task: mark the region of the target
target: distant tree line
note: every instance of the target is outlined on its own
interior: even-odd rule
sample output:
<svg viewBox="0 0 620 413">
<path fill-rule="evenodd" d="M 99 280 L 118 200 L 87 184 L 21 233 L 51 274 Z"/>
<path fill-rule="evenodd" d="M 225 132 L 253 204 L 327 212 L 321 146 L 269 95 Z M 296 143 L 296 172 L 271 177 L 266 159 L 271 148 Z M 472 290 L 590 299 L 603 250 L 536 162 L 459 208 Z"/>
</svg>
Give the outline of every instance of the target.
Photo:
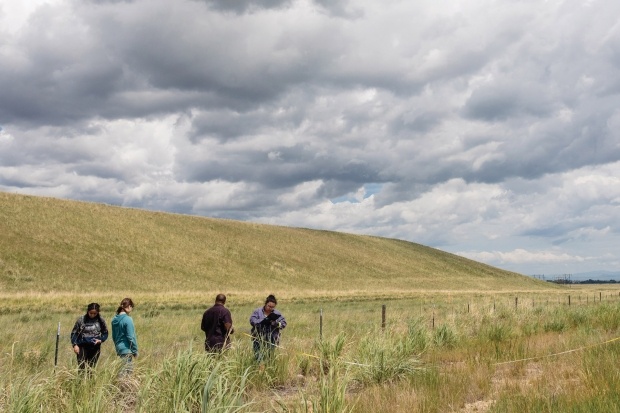
<svg viewBox="0 0 620 413">
<path fill-rule="evenodd" d="M 532 277 L 549 282 L 559 284 L 612 284 L 619 283 L 620 281 L 614 280 L 615 279 L 606 280 L 590 279 L 578 281 L 576 280 L 572 280 L 572 274 L 568 274 L 556 275 L 551 279 L 546 279 L 549 277 L 542 274 L 538 274 L 536 275 L 532 275 Z"/>
<path fill-rule="evenodd" d="M 615 280 L 595 280 L 591 279 L 579 281 L 573 281 L 569 279 L 555 279 L 553 280 L 546 280 L 549 282 L 559 284 L 614 284 L 619 282 Z"/>
</svg>

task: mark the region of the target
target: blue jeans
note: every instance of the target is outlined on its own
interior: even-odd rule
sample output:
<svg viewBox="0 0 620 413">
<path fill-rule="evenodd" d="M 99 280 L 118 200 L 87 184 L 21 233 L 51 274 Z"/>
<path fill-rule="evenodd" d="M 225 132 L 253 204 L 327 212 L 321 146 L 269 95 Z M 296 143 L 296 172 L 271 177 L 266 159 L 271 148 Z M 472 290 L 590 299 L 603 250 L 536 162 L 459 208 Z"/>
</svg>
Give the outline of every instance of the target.
<svg viewBox="0 0 620 413">
<path fill-rule="evenodd" d="M 124 376 L 131 375 L 133 372 L 133 358 L 134 358 L 133 354 L 122 354 L 124 355 L 120 355 L 120 357 L 123 362 L 123 366 L 122 366 L 120 371 L 119 372 L 119 376 Z"/>
</svg>

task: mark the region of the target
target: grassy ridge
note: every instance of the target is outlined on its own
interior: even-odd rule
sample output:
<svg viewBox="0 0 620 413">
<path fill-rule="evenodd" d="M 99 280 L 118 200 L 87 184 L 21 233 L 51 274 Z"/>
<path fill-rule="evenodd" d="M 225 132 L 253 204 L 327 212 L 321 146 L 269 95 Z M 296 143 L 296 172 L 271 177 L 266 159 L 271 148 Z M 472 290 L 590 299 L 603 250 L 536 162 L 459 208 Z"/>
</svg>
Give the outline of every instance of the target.
<svg viewBox="0 0 620 413">
<path fill-rule="evenodd" d="M 183 291 L 199 293 L 219 291 L 258 294 L 268 291 L 278 291 L 301 297 L 320 293 L 360 295 L 431 290 L 525 290 L 550 289 L 549 284 L 414 243 L 384 238 L 260 224 L 156 212 L 91 203 L 0 193 L 0 289 L 6 292 L 59 293 L 87 290 L 140 293 Z"/>
</svg>

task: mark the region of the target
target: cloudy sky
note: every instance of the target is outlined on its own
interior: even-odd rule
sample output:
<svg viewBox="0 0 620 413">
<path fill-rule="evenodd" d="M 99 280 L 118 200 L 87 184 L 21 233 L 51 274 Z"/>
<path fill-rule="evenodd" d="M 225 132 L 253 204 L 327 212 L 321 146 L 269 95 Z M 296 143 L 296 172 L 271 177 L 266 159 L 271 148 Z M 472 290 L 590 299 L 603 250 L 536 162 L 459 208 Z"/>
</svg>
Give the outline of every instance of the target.
<svg viewBox="0 0 620 413">
<path fill-rule="evenodd" d="M 551 274 L 620 269 L 620 2 L 605 0 L 111 0 L 0 0 L 0 190 L 196 215 L 384 236 L 417 242 L 525 274 Z"/>
</svg>

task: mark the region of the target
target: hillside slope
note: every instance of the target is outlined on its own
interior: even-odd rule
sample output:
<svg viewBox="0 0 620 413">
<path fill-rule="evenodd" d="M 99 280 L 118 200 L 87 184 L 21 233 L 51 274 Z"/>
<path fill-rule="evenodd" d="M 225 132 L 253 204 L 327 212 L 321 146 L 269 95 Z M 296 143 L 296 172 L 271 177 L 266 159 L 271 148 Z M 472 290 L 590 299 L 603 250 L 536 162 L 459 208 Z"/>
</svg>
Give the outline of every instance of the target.
<svg viewBox="0 0 620 413">
<path fill-rule="evenodd" d="M 83 290 L 148 292 L 185 291 L 229 291 L 248 292 L 289 290 L 301 294 L 313 291 L 372 292 L 376 291 L 549 289 L 549 284 L 417 244 L 398 240 L 325 231 L 283 227 L 148 211 L 91 203 L 0 193 L 0 289 L 7 292 L 75 292 Z"/>
</svg>

